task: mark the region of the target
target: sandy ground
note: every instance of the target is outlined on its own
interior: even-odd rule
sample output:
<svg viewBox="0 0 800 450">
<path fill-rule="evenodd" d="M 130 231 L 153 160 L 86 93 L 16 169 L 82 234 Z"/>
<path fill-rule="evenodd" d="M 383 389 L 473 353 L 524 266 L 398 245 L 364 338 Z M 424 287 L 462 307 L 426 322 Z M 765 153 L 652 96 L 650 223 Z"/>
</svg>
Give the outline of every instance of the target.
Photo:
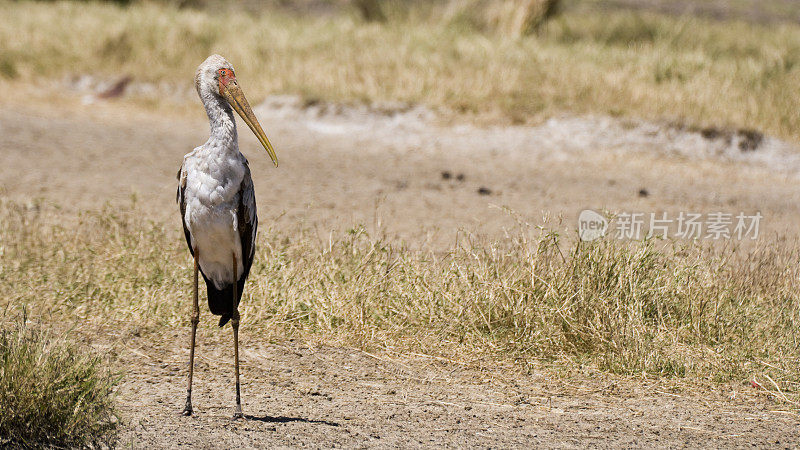
<svg viewBox="0 0 800 450">
<path fill-rule="evenodd" d="M 410 357 L 396 359 L 349 349 L 307 346 L 294 342 L 271 344 L 245 337 L 243 341 L 243 409 L 248 420 L 231 421 L 233 401 L 232 368 L 229 329 L 201 335 L 193 394 L 195 415 L 189 418 L 178 416 L 184 402 L 186 348 L 155 348 L 148 341 L 127 340 L 122 359 L 128 371 L 119 400 L 128 423 L 118 443 L 123 447 L 143 448 L 191 446 L 200 448 L 331 447 L 477 447 L 488 448 L 529 447 L 567 448 L 582 447 L 749 447 L 796 448 L 800 434 L 798 416 L 774 411 L 769 403 L 737 391 L 753 391 L 740 385 L 722 395 L 679 392 L 654 382 L 581 376 L 576 379 L 552 378 L 545 371 L 521 375 L 510 371 L 474 371 L 457 364 Z M 177 331 L 172 337 L 175 342 L 183 342 L 187 336 Z"/>
<path fill-rule="evenodd" d="M 800 159 L 793 146 L 768 139 L 755 151 L 741 152 L 737 136 L 728 144 L 725 136 L 711 140 L 662 125 L 625 123 L 602 118 L 562 118 L 535 128 L 479 129 L 463 125 L 440 127 L 429 124 L 425 114 L 413 110 L 403 115 L 378 115 L 360 110 L 329 113 L 316 108 L 295 111 L 288 100 L 267 102 L 256 109 L 276 148 L 282 165 L 276 170 L 247 129 L 240 133 L 242 152 L 249 158 L 256 190 L 261 223 L 284 227 L 311 226 L 326 232 L 362 224 L 413 244 L 428 240 L 448 246 L 459 228 L 498 236 L 515 222 L 501 208 L 510 208 L 532 224 L 541 224 L 544 216 L 564 218 L 563 230 L 574 232 L 579 212 L 586 208 L 611 211 L 677 214 L 681 211 L 763 213 L 763 233 L 793 233 L 800 203 L 800 192 L 796 188 Z M 184 154 L 207 139 L 208 125 L 201 108 L 190 99 L 185 106 L 153 108 L 126 101 L 82 105 L 81 95 L 50 97 L 33 90 L 27 103 L 6 98 L 0 114 L 0 150 L 4 156 L 0 171 L 0 194 L 16 200 L 45 199 L 68 209 L 94 208 L 106 203 L 128 202 L 134 193 L 143 212 L 157 219 L 173 222 L 180 231 L 175 199 L 175 175 Z"/>
<path fill-rule="evenodd" d="M 426 111 L 417 109 L 298 107 L 293 99 L 275 98 L 256 109 L 282 160 L 275 170 L 250 133 L 242 129 L 242 150 L 251 161 L 261 221 L 279 227 L 315 227 L 323 234 L 360 223 L 411 244 L 449 245 L 460 228 L 498 238 L 514 222 L 500 207 L 508 207 L 535 225 L 545 216 L 563 216 L 562 229 L 574 231 L 577 214 L 585 208 L 648 212 L 762 212 L 764 236 L 793 234 L 798 212 L 797 163 L 794 146 L 768 139 L 752 150 L 741 151 L 737 134 L 713 138 L 663 125 L 622 122 L 601 118 L 560 118 L 536 128 L 480 129 L 465 125 L 438 126 Z M 511 370 L 474 371 L 453 363 L 380 355 L 339 348 L 310 348 L 299 342 L 265 343 L 250 337 L 243 328 L 243 390 L 248 421 L 230 422 L 233 392 L 228 330 L 201 331 L 193 418 L 179 417 L 185 388 L 186 330 L 174 330 L 174 339 L 156 342 L 133 337 L 115 345 L 127 375 L 119 393 L 125 426 L 119 443 L 136 448 L 195 446 L 203 448 L 285 446 L 334 447 L 446 446 L 647 447 L 796 447 L 800 439 L 800 416 L 772 411 L 779 407 L 746 387 L 669 391 L 661 384 L 586 374 L 569 381 L 542 373 L 518 374 Z M 79 94 L 58 94 L 30 86 L 14 86 L 18 94 L 0 99 L 0 195 L 23 202 L 39 197 L 68 211 L 128 202 L 134 192 L 144 215 L 174 223 L 177 238 L 180 225 L 174 200 L 176 172 L 183 155 L 206 139 L 207 125 L 199 105 L 149 106 L 128 98 L 85 105 Z"/>
</svg>

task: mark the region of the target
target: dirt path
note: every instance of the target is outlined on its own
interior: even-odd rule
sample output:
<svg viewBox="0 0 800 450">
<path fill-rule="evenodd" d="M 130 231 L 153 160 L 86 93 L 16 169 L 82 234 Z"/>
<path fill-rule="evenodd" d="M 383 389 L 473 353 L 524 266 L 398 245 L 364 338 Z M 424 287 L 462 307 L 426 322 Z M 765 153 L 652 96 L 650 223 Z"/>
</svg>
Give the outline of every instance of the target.
<svg viewBox="0 0 800 450">
<path fill-rule="evenodd" d="M 585 208 L 633 212 L 724 211 L 764 213 L 764 232 L 791 233 L 800 214 L 800 192 L 796 187 L 800 164 L 794 147 L 770 141 L 755 150 L 744 152 L 722 138 L 707 141 L 698 133 L 686 133 L 656 125 L 619 123 L 602 119 L 562 119 L 537 127 L 481 130 L 466 126 L 438 127 L 404 116 L 377 116 L 358 113 L 328 118 L 323 111 L 288 109 L 268 104 L 256 109 L 277 148 L 282 167 L 275 170 L 251 133 L 241 132 L 242 150 L 251 162 L 261 222 L 283 227 L 312 226 L 321 230 L 344 229 L 360 223 L 413 244 L 427 240 L 449 245 L 459 228 L 499 236 L 515 223 L 501 207 L 509 208 L 534 225 L 542 223 L 542 216 L 564 217 L 563 230 L 574 233 L 577 216 Z M 183 155 L 207 138 L 207 123 L 200 107 L 191 102 L 183 109 L 148 109 L 126 101 L 81 105 L 80 96 L 40 96 L 26 103 L 7 98 L 0 112 L 0 194 L 25 202 L 38 196 L 68 209 L 97 208 L 106 203 L 127 203 L 134 192 L 143 212 L 156 219 L 171 222 L 180 230 L 174 197 L 175 176 Z"/>
<path fill-rule="evenodd" d="M 309 348 L 300 343 L 268 344 L 252 337 L 244 326 L 243 385 L 245 409 L 251 420 L 231 423 L 232 388 L 228 330 L 201 333 L 195 393 L 196 417 L 179 417 L 185 387 L 186 329 L 158 339 L 131 338 L 118 345 L 121 366 L 128 372 L 119 394 L 125 424 L 120 443 L 135 448 L 176 447 L 187 444 L 202 448 L 286 446 L 332 447 L 449 446 L 504 447 L 518 446 L 575 447 L 598 446 L 651 447 L 747 446 L 796 447 L 800 437 L 800 421 L 796 415 L 769 412 L 776 406 L 740 386 L 729 392 L 672 393 L 657 384 L 583 375 L 580 380 L 561 381 L 544 371 L 519 376 L 504 370 L 478 371 L 422 358 L 389 358 L 346 349 Z M 560 119 L 534 129 L 477 129 L 466 126 L 436 127 L 415 116 L 353 111 L 335 114 L 274 104 L 257 109 L 281 159 L 281 168 L 275 171 L 251 135 L 242 132 L 242 149 L 251 161 L 262 223 L 282 227 L 312 226 L 324 233 L 361 223 L 414 245 L 427 241 L 449 246 L 459 227 L 497 237 L 515 222 L 500 208 L 507 206 L 535 225 L 544 215 L 565 217 L 561 229 L 574 231 L 577 214 L 584 208 L 653 212 L 700 211 L 763 212 L 765 233 L 793 233 L 800 208 L 796 161 L 790 148 L 774 142 L 740 156 L 725 140 L 705 142 L 696 135 L 651 125 L 617 123 L 601 119 Z M 179 225 L 174 198 L 175 174 L 183 155 L 206 139 L 207 126 L 199 106 L 150 107 L 126 100 L 84 106 L 79 95 L 49 93 L 17 85 L 17 95 L 0 99 L 0 195 L 24 202 L 40 197 L 69 211 L 127 202 L 134 192 L 144 215 Z"/>
</svg>

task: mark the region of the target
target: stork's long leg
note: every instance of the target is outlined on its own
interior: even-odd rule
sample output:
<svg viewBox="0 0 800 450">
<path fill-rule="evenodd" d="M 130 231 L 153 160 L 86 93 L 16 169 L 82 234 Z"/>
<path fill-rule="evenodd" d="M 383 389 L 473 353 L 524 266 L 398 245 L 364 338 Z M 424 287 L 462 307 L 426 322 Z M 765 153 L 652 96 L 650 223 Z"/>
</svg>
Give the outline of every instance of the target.
<svg viewBox="0 0 800 450">
<path fill-rule="evenodd" d="M 239 364 L 238 335 L 239 323 L 238 300 L 238 293 L 237 291 L 238 285 L 237 262 L 235 252 L 232 256 L 234 280 L 233 285 L 233 310 L 231 323 L 232 324 L 234 339 L 235 365 L 236 402 L 233 418 L 238 419 L 243 418 L 241 406 L 240 387 Z"/>
<path fill-rule="evenodd" d="M 193 297 L 193 309 L 190 317 L 192 329 L 191 334 L 190 355 L 186 404 L 182 414 L 189 417 L 193 412 L 191 400 L 193 373 L 193 363 L 196 340 L 196 332 L 199 321 L 198 285 L 199 259 L 199 253 L 196 248 L 194 251 L 194 274 Z"/>
</svg>

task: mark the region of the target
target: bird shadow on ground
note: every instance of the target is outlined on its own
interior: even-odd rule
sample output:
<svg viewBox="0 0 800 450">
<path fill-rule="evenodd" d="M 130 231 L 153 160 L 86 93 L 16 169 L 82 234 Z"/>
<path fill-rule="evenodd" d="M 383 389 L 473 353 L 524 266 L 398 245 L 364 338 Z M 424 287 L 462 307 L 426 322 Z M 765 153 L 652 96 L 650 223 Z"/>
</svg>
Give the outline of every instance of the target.
<svg viewBox="0 0 800 450">
<path fill-rule="evenodd" d="M 284 423 L 297 422 L 313 424 L 321 424 L 336 427 L 340 427 L 339 423 L 322 420 L 307 419 L 298 417 L 274 416 L 265 415 L 258 417 L 260 416 L 245 415 L 245 419 L 267 423 Z"/>
</svg>

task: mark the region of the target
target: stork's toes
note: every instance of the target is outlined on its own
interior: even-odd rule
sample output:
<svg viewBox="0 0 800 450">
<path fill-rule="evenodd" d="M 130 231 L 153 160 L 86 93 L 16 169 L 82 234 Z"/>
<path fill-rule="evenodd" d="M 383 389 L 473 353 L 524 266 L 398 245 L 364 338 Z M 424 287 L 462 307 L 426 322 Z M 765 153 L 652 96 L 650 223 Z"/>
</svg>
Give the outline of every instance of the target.
<svg viewBox="0 0 800 450">
<path fill-rule="evenodd" d="M 244 415 L 243 414 L 239 408 L 237 408 L 232 417 L 232 420 L 239 420 L 244 419 Z"/>
<path fill-rule="evenodd" d="M 183 416 L 191 416 L 193 413 L 193 409 L 190 401 L 188 399 L 187 402 L 181 414 Z"/>
</svg>

